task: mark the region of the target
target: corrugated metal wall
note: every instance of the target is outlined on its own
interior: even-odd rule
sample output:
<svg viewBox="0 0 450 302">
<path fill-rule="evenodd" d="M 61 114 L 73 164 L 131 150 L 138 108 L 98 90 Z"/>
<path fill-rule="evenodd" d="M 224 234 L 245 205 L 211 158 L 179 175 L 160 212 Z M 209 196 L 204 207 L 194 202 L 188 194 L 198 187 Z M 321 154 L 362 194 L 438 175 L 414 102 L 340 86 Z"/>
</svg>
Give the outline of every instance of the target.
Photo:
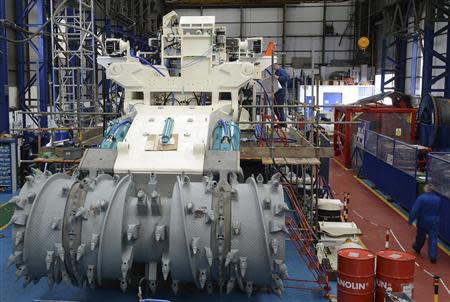
<svg viewBox="0 0 450 302">
<path fill-rule="evenodd" d="M 279 7 L 263 8 L 243 8 L 241 16 L 241 8 L 217 8 L 179 9 L 175 10 L 181 15 L 216 15 L 216 23 L 227 27 L 227 37 L 261 37 L 266 38 L 266 42 L 273 41 L 277 43 L 277 48 L 281 51 L 283 31 L 283 8 Z M 314 61 L 322 64 L 322 43 L 324 7 L 323 3 L 313 4 L 288 5 L 286 9 L 286 64 L 290 64 L 293 57 L 311 57 L 311 51 L 314 51 Z M 325 41 L 325 63 L 330 63 L 331 60 L 351 60 L 353 56 L 353 29 L 349 24 L 354 9 L 353 0 L 341 3 L 328 3 L 326 11 L 326 24 L 334 26 L 334 35 L 327 35 Z M 242 16 L 242 29 L 241 26 L 241 18 Z"/>
</svg>

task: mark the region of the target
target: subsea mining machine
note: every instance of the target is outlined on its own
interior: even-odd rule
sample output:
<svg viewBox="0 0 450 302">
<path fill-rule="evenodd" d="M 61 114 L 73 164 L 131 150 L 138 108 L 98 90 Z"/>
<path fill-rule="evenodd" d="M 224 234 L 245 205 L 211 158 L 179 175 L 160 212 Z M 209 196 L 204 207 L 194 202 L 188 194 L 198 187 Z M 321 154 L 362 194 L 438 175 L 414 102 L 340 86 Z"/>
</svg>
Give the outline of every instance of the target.
<svg viewBox="0 0 450 302">
<path fill-rule="evenodd" d="M 13 217 L 13 251 L 8 259 L 9 265 L 16 265 L 16 277 L 23 277 L 25 286 L 46 277 L 50 286 L 61 281 L 80 287 L 87 286 L 94 288 L 116 283 L 124 292 L 128 288 L 147 287 L 154 293 L 161 288 L 169 286 L 175 293 L 186 284 L 194 284 L 200 289 L 229 293 L 238 289 L 250 296 L 255 289 L 266 288 L 281 296 L 287 272 L 284 256 L 286 226 L 284 214 L 287 209 L 280 180 L 274 177 L 265 184 L 262 176 L 251 177 L 244 182 L 240 166 L 238 113 L 239 89 L 250 82 L 261 78 L 262 71 L 270 65 L 270 59 L 261 54 L 262 39 L 231 42 L 234 52 L 230 51 L 224 27 L 215 26 L 215 18 L 210 16 L 180 17 L 172 11 L 163 18 L 163 29 L 160 37 L 161 65 L 154 65 L 131 52 L 128 42 L 112 39 L 105 41 L 106 53 L 97 60 L 106 69 L 107 77 L 125 88 L 124 115 L 110 124 L 101 148 L 86 150 L 76 175 L 56 174 L 35 170 L 13 201 L 17 207 Z"/>
</svg>

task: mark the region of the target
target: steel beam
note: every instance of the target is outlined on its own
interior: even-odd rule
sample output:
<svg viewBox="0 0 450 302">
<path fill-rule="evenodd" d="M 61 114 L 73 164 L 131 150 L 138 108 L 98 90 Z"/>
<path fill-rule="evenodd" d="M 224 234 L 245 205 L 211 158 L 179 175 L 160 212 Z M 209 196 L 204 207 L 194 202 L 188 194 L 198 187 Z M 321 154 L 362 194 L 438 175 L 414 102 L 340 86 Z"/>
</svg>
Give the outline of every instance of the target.
<svg viewBox="0 0 450 302">
<path fill-rule="evenodd" d="M 42 116 L 38 119 L 32 115 L 32 111 L 43 112 L 47 112 L 48 100 L 48 84 L 47 63 L 45 39 L 41 36 L 23 43 L 16 43 L 15 47 L 16 51 L 17 75 L 18 101 L 19 109 L 30 112 L 30 116 L 37 126 L 44 127 L 48 126 L 47 116 Z M 18 26 L 27 30 L 38 30 L 46 21 L 45 0 L 17 0 L 15 3 L 15 22 Z M 35 110 L 26 104 L 26 96 L 31 93 L 31 88 L 37 86 L 37 101 Z M 16 40 L 24 40 L 29 36 L 17 30 L 15 36 Z M 30 14 L 34 14 L 36 21 L 30 23 L 29 19 Z M 23 117 L 23 126 L 26 127 L 26 119 Z M 31 58 L 35 55 L 36 59 Z"/>
<path fill-rule="evenodd" d="M 450 32 L 450 14 L 448 8 L 443 5 L 441 0 L 430 0 L 427 2 L 424 32 L 423 73 L 422 74 L 423 80 L 422 91 L 422 95 L 432 93 L 435 95 L 442 95 L 446 98 L 450 98 L 450 39 L 448 36 Z M 438 53 L 434 48 L 436 38 L 447 32 L 447 49 L 445 54 Z M 436 83 L 442 80 L 444 78 L 444 89 L 435 88 Z M 445 23 L 446 25 L 439 29 L 436 29 L 436 23 Z M 435 64 L 436 59 L 441 64 Z"/>
<path fill-rule="evenodd" d="M 9 108 L 8 83 L 8 54 L 7 43 L 5 39 L 0 39 L 0 133 L 9 133 Z M 0 19 L 6 19 L 6 13 L 5 0 L 0 0 Z M 0 29 L 0 37 L 6 38 L 6 27 L 2 26 Z"/>
</svg>

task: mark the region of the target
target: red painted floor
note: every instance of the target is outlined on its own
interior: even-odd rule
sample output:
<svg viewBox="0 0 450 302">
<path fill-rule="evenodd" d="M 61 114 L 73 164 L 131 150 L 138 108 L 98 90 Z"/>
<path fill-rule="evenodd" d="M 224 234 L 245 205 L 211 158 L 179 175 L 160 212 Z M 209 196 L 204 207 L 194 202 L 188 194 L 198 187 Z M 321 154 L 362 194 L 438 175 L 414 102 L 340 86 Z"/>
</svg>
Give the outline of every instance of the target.
<svg viewBox="0 0 450 302">
<path fill-rule="evenodd" d="M 415 228 L 407 223 L 403 218 L 363 185 L 356 179 L 355 179 L 351 170 L 346 170 L 333 160 L 331 160 L 330 169 L 330 185 L 337 194 L 336 197 L 342 199 L 341 192 L 350 192 L 350 201 L 349 220 L 354 221 L 363 232 L 361 239 L 368 249 L 374 252 L 384 249 L 386 229 L 382 227 L 376 226 L 370 222 L 391 228 L 400 243 L 407 251 L 412 252 L 411 246 L 415 237 Z M 431 264 L 428 259 L 427 254 L 427 247 L 425 246 L 422 251 L 421 255 L 417 257 L 417 262 L 420 266 L 416 266 L 414 298 L 416 302 L 432 302 L 434 292 L 433 279 L 428 273 L 439 275 L 448 288 L 450 285 L 450 257 L 440 249 L 437 264 Z M 441 283 L 439 290 L 439 302 L 450 302 L 450 295 Z M 391 248 L 400 250 L 400 247 L 391 236 L 390 243 Z"/>
</svg>

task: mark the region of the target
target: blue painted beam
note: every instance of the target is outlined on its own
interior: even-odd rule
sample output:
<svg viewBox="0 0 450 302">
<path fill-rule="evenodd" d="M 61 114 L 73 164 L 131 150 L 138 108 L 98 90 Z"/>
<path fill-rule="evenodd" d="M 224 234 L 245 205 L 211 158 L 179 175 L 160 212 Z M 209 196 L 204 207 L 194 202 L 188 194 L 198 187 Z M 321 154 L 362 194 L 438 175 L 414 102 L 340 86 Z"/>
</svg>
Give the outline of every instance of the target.
<svg viewBox="0 0 450 302">
<path fill-rule="evenodd" d="M 417 73 L 418 53 L 418 42 L 419 38 L 418 35 L 414 35 L 412 45 L 412 50 L 411 69 L 410 90 L 409 94 L 413 96 L 416 95 L 417 79 Z"/>
<path fill-rule="evenodd" d="M 47 112 L 48 108 L 49 98 L 48 73 L 47 67 L 48 57 L 46 44 L 43 36 L 39 36 L 38 41 L 38 51 L 39 69 L 38 74 L 39 82 L 39 112 Z M 45 0 L 37 0 L 36 4 L 37 12 L 37 21 L 41 27 L 46 21 Z M 41 116 L 39 121 L 40 127 L 44 128 L 48 128 L 48 120 L 46 115 Z M 43 30 L 46 31 L 45 27 Z"/>
<path fill-rule="evenodd" d="M 381 92 L 383 93 L 385 92 L 385 88 L 386 70 L 387 50 L 387 38 L 383 38 L 382 43 L 382 48 L 381 57 L 382 55 L 381 62 Z"/>
<path fill-rule="evenodd" d="M 450 98 L 450 19 L 449 17 L 449 21 L 446 27 L 447 29 L 447 39 L 446 62 L 445 66 L 446 66 L 445 70 L 445 74 L 446 74 L 445 80 L 444 97 L 446 98 Z"/>
<path fill-rule="evenodd" d="M 15 45 L 17 70 L 16 68 L 16 83 L 18 91 L 18 104 L 20 109 L 24 111 L 26 110 L 25 103 L 25 61 L 25 43 L 16 43 Z M 20 27 L 24 28 L 24 21 L 25 17 L 23 13 L 24 11 L 23 0 L 16 0 L 15 3 L 15 23 Z M 26 36 L 22 33 L 16 30 L 15 37 L 18 40 L 23 40 Z M 26 125 L 26 118 L 23 118 L 22 125 L 25 129 Z"/>
<path fill-rule="evenodd" d="M 395 89 L 395 90 L 400 92 L 405 93 L 405 89 L 406 67 L 406 52 L 407 42 L 406 38 L 397 38 L 396 48 L 397 54 L 396 74 Z"/>
<path fill-rule="evenodd" d="M 0 133 L 9 133 L 9 99 L 7 87 L 8 81 L 8 52 L 7 43 L 4 39 L 0 39 Z M 0 0 L 0 19 L 6 19 L 6 13 L 5 0 Z M 6 27 L 1 25 L 0 30 L 0 37 L 6 37 Z"/>
<path fill-rule="evenodd" d="M 450 39 L 449 35 L 450 31 L 450 18 L 448 10 L 440 4 L 438 0 L 430 0 L 427 4 L 426 16 L 424 30 L 424 44 L 423 61 L 422 84 L 422 95 L 433 93 L 442 95 L 446 98 L 450 98 Z M 444 56 L 434 50 L 435 39 L 439 36 L 447 32 L 447 50 Z M 441 23 L 444 15 L 447 20 L 447 25 L 435 31 L 435 25 L 438 15 L 439 17 Z M 433 88 L 433 85 L 443 79 L 444 81 L 444 89 Z M 437 66 L 433 64 L 434 57 L 444 63 L 444 66 Z M 438 73 L 435 71 L 441 71 Z"/>
</svg>

